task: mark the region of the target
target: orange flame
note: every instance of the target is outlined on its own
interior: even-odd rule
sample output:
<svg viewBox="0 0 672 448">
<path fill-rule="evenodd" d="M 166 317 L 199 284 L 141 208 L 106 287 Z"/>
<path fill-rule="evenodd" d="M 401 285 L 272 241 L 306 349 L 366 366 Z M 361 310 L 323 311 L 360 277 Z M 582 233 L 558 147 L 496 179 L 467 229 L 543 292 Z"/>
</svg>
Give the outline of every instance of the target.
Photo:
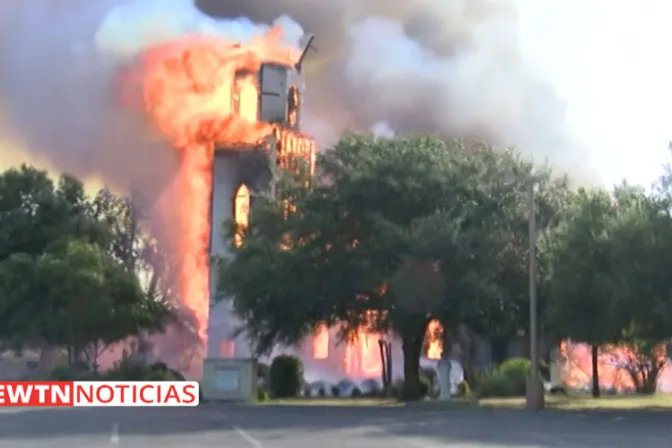
<svg viewBox="0 0 672 448">
<path fill-rule="evenodd" d="M 380 335 L 373 330 L 373 323 L 377 317 L 375 311 L 369 311 L 364 316 L 369 323 L 360 327 L 352 338 L 347 344 L 345 350 L 344 369 L 347 374 L 352 377 L 376 377 L 380 375 L 382 371 L 379 343 Z"/>
<path fill-rule="evenodd" d="M 443 325 L 437 320 L 435 319 L 430 321 L 427 327 L 425 339 L 426 349 L 426 358 L 433 360 L 440 360 L 443 353 L 443 343 L 442 339 L 443 331 Z"/>
<path fill-rule="evenodd" d="M 604 389 L 613 389 L 620 392 L 629 392 L 634 390 L 634 384 L 631 377 L 626 368 L 627 365 L 637 361 L 637 352 L 631 347 L 625 346 L 605 345 L 600 347 L 598 354 L 598 363 L 600 387 Z M 562 365 L 561 379 L 563 384 L 570 388 L 576 389 L 589 388 L 592 383 L 592 355 L 591 346 L 587 344 L 562 341 L 559 348 Z M 659 378 L 659 384 L 669 391 L 668 384 L 672 384 L 672 369 L 665 367 L 662 371 Z M 667 355 L 664 346 L 659 346 L 656 351 L 659 360 L 666 360 Z"/>
<path fill-rule="evenodd" d="M 228 339 L 221 341 L 220 345 L 220 349 L 219 356 L 223 358 L 230 358 L 235 356 L 235 340 Z"/>
<path fill-rule="evenodd" d="M 174 145 L 185 150 L 197 143 L 255 145 L 264 137 L 273 133 L 273 124 L 257 121 L 258 88 L 254 76 L 249 75 L 240 77 L 240 73 L 257 73 L 263 63 L 274 63 L 293 67 L 301 55 L 297 49 L 281 44 L 282 30 L 274 27 L 269 33 L 246 44 L 235 44 L 225 39 L 208 37 L 190 38 L 165 44 L 148 51 L 143 59 L 142 76 L 144 106 L 158 129 L 171 140 Z M 237 112 L 234 107 L 237 102 Z"/>
<path fill-rule="evenodd" d="M 379 336 L 375 334 L 369 333 L 364 330 L 360 329 L 352 340 L 346 345 L 344 362 L 345 364 L 345 372 L 352 377 L 375 377 L 379 376 L 382 370 L 378 341 Z"/>
<path fill-rule="evenodd" d="M 264 62 L 292 66 L 299 60 L 300 53 L 297 49 L 281 43 L 281 28 L 273 28 L 270 32 L 245 44 L 237 44 L 221 38 L 205 37 L 193 37 L 167 43 L 147 51 L 140 60 L 141 64 L 133 70 L 127 80 L 137 80 L 140 85 L 142 105 L 154 126 L 180 150 L 182 158 L 178 179 L 180 196 L 175 202 L 180 209 L 181 233 L 178 237 L 181 259 L 179 282 L 180 299 L 193 313 L 197 322 L 199 338 L 205 346 L 209 304 L 209 267 L 210 205 L 214 145 L 239 148 L 259 145 L 267 136 L 275 134 L 275 124 L 257 121 L 259 88 L 253 74 L 257 73 Z M 305 146 L 314 152 L 314 143 Z"/>
<path fill-rule="evenodd" d="M 234 221 L 236 225 L 236 234 L 235 232 L 233 243 L 235 247 L 241 247 L 243 240 L 243 236 L 249 225 L 250 200 L 251 198 L 249 188 L 242 183 L 238 188 L 234 197 Z"/>
<path fill-rule="evenodd" d="M 317 360 L 327 359 L 329 355 L 329 345 L 330 341 L 328 328 L 324 325 L 321 325 L 315 335 L 313 339 L 313 358 Z"/>
</svg>

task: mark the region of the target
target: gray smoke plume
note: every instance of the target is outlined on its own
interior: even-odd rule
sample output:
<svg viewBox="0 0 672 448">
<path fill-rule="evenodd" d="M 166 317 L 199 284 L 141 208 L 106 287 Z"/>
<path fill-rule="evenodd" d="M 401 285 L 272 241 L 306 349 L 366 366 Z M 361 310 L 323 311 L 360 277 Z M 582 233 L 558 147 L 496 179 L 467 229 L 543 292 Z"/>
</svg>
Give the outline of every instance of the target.
<svg viewBox="0 0 672 448">
<path fill-rule="evenodd" d="M 316 34 L 319 52 L 310 54 L 306 63 L 305 129 L 316 137 L 323 148 L 331 145 L 343 130 L 370 130 L 382 134 L 427 131 L 502 144 L 514 144 L 527 152 L 570 167 L 582 164 L 583 154 L 571 140 L 565 121 L 565 108 L 551 89 L 532 75 L 519 51 L 514 0 L 418 0 L 399 3 L 383 0 L 198 0 L 198 9 L 191 0 L 4 0 L 0 1 L 0 158 L 3 140 L 17 141 L 27 154 L 46 160 L 53 168 L 80 176 L 95 175 L 114 187 L 138 189 L 149 201 L 157 197 L 174 209 L 162 211 L 163 218 L 175 212 L 176 200 L 168 187 L 178 165 L 176 152 L 146 124 L 143 114 L 119 103 L 119 71 L 137 54 L 150 46 L 189 34 L 216 34 L 243 41 L 267 31 L 269 23 L 281 24 L 289 41 L 297 41 L 304 30 Z M 159 219 L 155 224 L 179 239 L 171 219 Z"/>
<path fill-rule="evenodd" d="M 383 124 L 395 132 L 430 131 L 503 145 L 515 145 L 525 152 L 572 169 L 585 165 L 585 153 L 572 139 L 566 123 L 565 106 L 551 88 L 533 75 L 519 49 L 516 0 L 424 0 L 401 2 L 378 0 L 334 0 L 327 2 L 304 0 L 227 0 L 196 0 L 197 7 L 211 15 L 225 17 L 249 17 L 254 21 L 267 22 L 282 14 L 288 14 L 308 32 L 315 33 L 317 52 L 310 54 L 306 64 L 306 84 L 307 128 L 328 146 L 344 129 L 363 130 Z"/>
<path fill-rule="evenodd" d="M 0 7 L 0 124 L 0 141 L 9 137 L 19 140 L 27 151 L 46 157 L 56 168 L 80 175 L 98 174 L 108 183 L 140 182 L 160 186 L 175 168 L 174 154 L 146 125 L 140 115 L 120 106 L 115 91 L 120 63 L 147 47 L 186 34 L 203 33 L 224 35 L 236 40 L 247 40 L 278 19 L 294 41 L 304 30 L 317 34 L 317 52 L 310 52 L 305 68 L 307 79 L 305 129 L 317 137 L 321 147 L 328 147 L 344 129 L 363 130 L 385 128 L 385 132 L 428 131 L 516 146 L 527 152 L 567 166 L 584 165 L 585 152 L 572 141 L 565 120 L 565 107 L 550 87 L 534 76 L 519 51 L 515 0 L 420 0 L 398 4 L 381 0 L 333 0 L 325 3 L 306 0 L 195 0 L 160 0 L 5 0 Z"/>
</svg>

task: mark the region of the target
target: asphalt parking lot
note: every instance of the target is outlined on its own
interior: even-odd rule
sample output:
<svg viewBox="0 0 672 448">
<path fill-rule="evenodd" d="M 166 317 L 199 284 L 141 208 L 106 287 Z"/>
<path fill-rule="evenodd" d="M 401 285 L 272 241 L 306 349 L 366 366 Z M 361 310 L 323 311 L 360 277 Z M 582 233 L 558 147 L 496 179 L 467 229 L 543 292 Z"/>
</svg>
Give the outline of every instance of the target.
<svg viewBox="0 0 672 448">
<path fill-rule="evenodd" d="M 6 411 L 0 413 L 0 448 L 93 448 L 110 446 L 148 448 L 168 447 L 183 448 L 209 447 L 230 448 L 287 448 L 315 446 L 322 448 L 341 447 L 393 448 L 488 447 L 574 447 L 665 447 L 670 445 L 669 430 L 670 415 L 663 413 L 596 413 L 584 414 L 547 411 L 537 414 L 530 414 L 520 411 L 490 410 L 464 410 L 436 411 L 408 408 L 250 406 L 205 405 L 198 408 L 166 409 L 85 409 Z"/>
</svg>

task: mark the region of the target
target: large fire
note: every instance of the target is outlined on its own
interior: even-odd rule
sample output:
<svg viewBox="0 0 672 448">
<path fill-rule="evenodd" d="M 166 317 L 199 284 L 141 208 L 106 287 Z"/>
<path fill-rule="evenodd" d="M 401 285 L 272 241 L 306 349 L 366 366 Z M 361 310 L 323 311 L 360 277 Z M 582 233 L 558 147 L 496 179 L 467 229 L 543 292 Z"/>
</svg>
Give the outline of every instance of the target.
<svg viewBox="0 0 672 448">
<path fill-rule="evenodd" d="M 282 30 L 274 27 L 269 33 L 246 44 L 233 43 L 221 38 L 199 37 L 172 42 L 150 50 L 145 54 L 143 68 L 143 96 L 146 109 L 156 125 L 176 146 L 186 152 L 196 145 L 205 144 L 214 149 L 214 144 L 255 146 L 266 136 L 273 134 L 275 125 L 257 120 L 257 112 L 259 95 L 255 75 L 263 63 L 272 63 L 291 67 L 299 61 L 300 53 L 296 48 L 282 43 Z M 237 90 L 239 98 L 232 98 Z M 240 73 L 250 73 L 241 78 Z"/>
<path fill-rule="evenodd" d="M 181 258 L 179 280 L 180 297 L 195 315 L 200 339 L 205 345 L 209 306 L 209 263 L 208 250 L 210 231 L 210 205 L 214 146 L 233 147 L 259 147 L 261 141 L 270 135 L 277 135 L 276 125 L 258 120 L 259 89 L 255 75 L 263 63 L 272 63 L 291 67 L 299 61 L 300 53 L 296 48 L 283 44 L 281 29 L 275 28 L 266 34 L 246 44 L 234 43 L 221 38 L 205 37 L 191 38 L 170 42 L 152 49 L 143 55 L 140 72 L 135 74 L 141 81 L 143 105 L 153 124 L 181 153 L 181 166 L 179 176 L 181 198 L 175 204 L 183 208 L 179 214 L 182 221 L 179 248 Z"/>
<path fill-rule="evenodd" d="M 625 367 L 636 360 L 636 351 L 626 346 L 614 346 L 606 345 L 599 348 L 598 357 L 599 380 L 601 389 L 612 389 L 619 392 L 630 392 L 634 390 L 632 378 Z M 592 357 L 591 346 L 587 344 L 564 341 L 560 345 L 559 350 L 561 371 L 558 372 L 563 384 L 573 389 L 589 389 L 592 384 Z M 672 388 L 672 369 L 668 359 L 658 378 L 659 391 L 670 392 Z M 659 347 L 659 360 L 663 360 L 668 356 L 664 347 Z"/>
<path fill-rule="evenodd" d="M 283 44 L 281 29 L 273 28 L 270 32 L 246 44 L 233 43 L 221 38 L 195 37 L 167 43 L 144 53 L 139 73 L 133 74 L 140 79 L 144 109 L 159 132 L 168 138 L 181 153 L 181 166 L 178 178 L 180 197 L 176 202 L 181 220 L 179 250 L 181 257 L 179 280 L 179 296 L 196 317 L 199 338 L 205 346 L 209 307 L 209 266 L 210 208 L 214 148 L 260 148 L 268 136 L 274 136 L 282 150 L 279 154 L 279 166 L 289 167 L 293 156 L 307 159 L 312 168 L 315 161 L 315 142 L 276 124 L 259 120 L 260 89 L 257 75 L 263 64 L 275 64 L 293 68 L 302 55 L 297 48 Z M 355 340 L 346 346 L 343 361 L 345 371 L 352 375 L 378 374 L 381 370 L 378 352 L 377 337 L 362 331 Z M 314 338 L 315 358 L 329 357 L 329 336 L 326 327 Z M 238 189 L 235 200 L 235 219 L 241 228 L 248 227 L 247 214 L 238 211 L 242 196 L 249 197 L 249 191 Z M 220 343 L 220 352 L 233 356 L 234 349 L 231 340 Z M 289 93 L 290 102 L 298 107 L 298 88 L 291 87 Z M 296 109 L 289 109 L 288 125 L 295 126 L 297 118 Z M 243 242 L 238 237 L 233 244 L 238 245 Z M 238 223 L 238 216 L 246 216 Z"/>
</svg>

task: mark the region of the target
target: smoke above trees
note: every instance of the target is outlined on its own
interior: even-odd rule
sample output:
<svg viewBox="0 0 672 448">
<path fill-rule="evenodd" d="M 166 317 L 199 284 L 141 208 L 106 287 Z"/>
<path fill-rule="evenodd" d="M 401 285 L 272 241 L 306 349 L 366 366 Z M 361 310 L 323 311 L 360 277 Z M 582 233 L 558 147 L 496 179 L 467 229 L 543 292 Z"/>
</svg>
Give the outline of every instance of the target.
<svg viewBox="0 0 672 448">
<path fill-rule="evenodd" d="M 0 106 L 4 112 L 0 127 L 0 140 L 12 140 L 33 156 L 44 160 L 60 171 L 68 171 L 81 176 L 97 176 L 114 185 L 161 191 L 178 163 L 165 141 L 121 103 L 117 87 L 120 68 L 145 48 L 188 34 L 205 33 L 246 40 L 267 30 L 269 24 L 281 24 L 289 40 L 297 44 L 304 31 L 317 34 L 316 51 L 310 53 L 305 68 L 306 81 L 304 129 L 316 137 L 321 147 L 328 147 L 345 130 L 372 130 L 386 133 L 433 132 L 501 145 L 515 145 L 523 151 L 565 165 L 576 165 L 585 154 L 572 139 L 566 123 L 564 105 L 550 87 L 532 73 L 520 51 L 517 30 L 517 13 L 514 0 L 425 0 L 397 6 L 378 0 L 340 0 L 326 3 L 301 0 L 239 0 L 220 2 L 209 0 L 105 0 L 94 2 L 79 0 L 15 0 L 4 2 L 0 26 L 0 55 L 4 69 L 0 75 Z"/>
</svg>

